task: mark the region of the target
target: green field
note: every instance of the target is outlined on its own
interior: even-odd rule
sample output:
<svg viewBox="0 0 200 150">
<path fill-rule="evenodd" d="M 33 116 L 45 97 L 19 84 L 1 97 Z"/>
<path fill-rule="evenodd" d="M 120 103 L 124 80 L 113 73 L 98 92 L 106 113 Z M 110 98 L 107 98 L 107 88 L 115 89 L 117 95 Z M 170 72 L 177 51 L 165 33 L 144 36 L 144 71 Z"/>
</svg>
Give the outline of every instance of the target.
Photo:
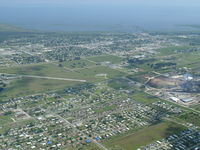
<svg viewBox="0 0 200 150">
<path fill-rule="evenodd" d="M 5 124 L 0 124 L 0 127 L 4 127 L 2 128 L 0 128 L 0 134 L 5 134 L 5 132 L 6 132 L 10 129 L 12 128 L 19 127 L 29 124 L 35 122 L 33 119 L 26 120 L 22 120 L 15 122 L 9 118 L 10 119 L 5 119 L 8 121 L 3 123 Z M 2 120 L 1 122 L 3 122 Z"/>
<path fill-rule="evenodd" d="M 128 83 L 130 82 L 128 79 L 124 78 L 113 78 L 115 79 L 111 79 L 108 81 L 108 85 L 113 88 L 118 90 L 121 89 L 130 89 L 131 87 L 132 86 Z"/>
<path fill-rule="evenodd" d="M 0 68 L 1 71 L 0 72 L 3 73 L 15 74 L 22 75 L 28 75 L 45 76 L 52 77 L 65 78 L 80 79 L 84 80 L 88 80 L 88 82 L 93 82 L 97 80 L 99 80 L 100 77 L 96 77 L 97 74 L 106 73 L 108 78 L 112 78 L 114 77 L 123 75 L 124 74 L 118 71 L 117 71 L 105 66 L 97 66 L 90 68 L 85 68 L 78 70 L 71 71 L 66 69 L 62 67 L 58 67 L 58 64 L 40 64 L 38 65 L 26 65 L 18 67 Z"/>
<path fill-rule="evenodd" d="M 106 106 L 102 108 L 95 109 L 94 111 L 97 113 L 103 113 L 103 112 L 115 110 L 117 107 L 116 105 L 112 105 L 110 106 Z"/>
<path fill-rule="evenodd" d="M 200 114 L 199 114 L 192 112 L 189 112 L 182 114 L 179 116 L 178 115 L 178 119 L 177 117 L 178 121 L 181 121 L 191 123 L 197 126 L 200 126 Z"/>
<path fill-rule="evenodd" d="M 145 93 L 142 91 L 135 91 L 135 92 L 132 97 L 135 101 L 137 101 L 141 103 L 149 104 L 160 100 L 160 99 L 154 96 L 149 95 Z"/>
<path fill-rule="evenodd" d="M 196 110 L 200 111 L 200 104 L 196 105 L 191 108 L 197 109 Z"/>
<path fill-rule="evenodd" d="M 77 147 L 79 146 L 73 147 L 69 147 L 61 149 L 63 150 L 103 150 L 95 145 L 96 144 L 91 143 L 90 144 L 86 144 L 88 145 Z"/>
<path fill-rule="evenodd" d="M 105 66 L 100 66 L 98 65 L 91 68 L 85 68 L 77 70 L 67 70 L 67 69 L 63 67 L 59 67 L 58 64 L 38 64 L 36 65 L 26 65 L 18 67 L 14 67 L 0 68 L 2 74 L 3 73 L 13 74 L 24 75 L 29 75 L 44 76 L 60 78 L 67 78 L 85 80 L 90 83 L 100 82 L 105 80 L 105 77 L 97 76 L 95 75 L 102 74 L 107 74 L 107 78 L 111 78 L 123 76 L 125 74 L 121 72 L 110 68 Z M 65 88 L 71 86 L 82 84 L 83 83 L 71 81 L 66 81 L 45 79 L 29 78 L 24 78 L 23 76 L 23 78 L 13 81 L 0 93 L 0 97 L 2 98 L 17 97 L 25 95 L 31 95 L 29 94 L 39 93 L 51 90 L 57 90 Z"/>
<path fill-rule="evenodd" d="M 200 54 L 199 52 L 194 52 L 196 53 L 183 54 L 179 55 L 177 59 L 177 64 L 181 67 L 185 67 L 194 68 L 199 67 L 200 59 L 199 60 Z"/>
<path fill-rule="evenodd" d="M 17 97 L 22 96 L 29 95 L 37 93 L 41 93 L 47 91 L 54 90 L 58 90 L 66 87 L 73 86 L 76 84 L 80 84 L 81 83 L 77 83 L 69 81 L 63 81 L 51 80 L 43 79 L 27 78 L 24 78 L 14 81 L 7 86 L 0 94 L 0 98 L 4 98 Z"/>
<path fill-rule="evenodd" d="M 177 54 L 177 52 L 181 50 L 185 50 L 191 47 L 187 46 L 173 46 L 171 47 L 163 48 L 158 50 L 158 52 L 160 52 L 159 56 L 166 56 L 170 55 Z"/>
<path fill-rule="evenodd" d="M 89 67 L 97 65 L 92 62 L 82 59 L 80 60 L 74 60 L 61 63 L 63 66 L 64 67 L 72 69 L 77 69 Z"/>
<path fill-rule="evenodd" d="M 123 60 L 123 58 L 117 56 L 109 55 L 101 55 L 103 56 L 98 56 L 90 57 L 87 59 L 98 63 L 99 62 L 109 62 L 115 64 L 121 63 Z"/>
<path fill-rule="evenodd" d="M 0 115 L 0 119 L 1 125 L 0 126 L 3 125 L 10 123 L 12 123 L 14 121 L 11 119 L 12 115 L 7 115 L 3 114 L 5 115 Z"/>
<path fill-rule="evenodd" d="M 162 123 L 145 128 L 131 134 L 130 131 L 128 135 L 118 136 L 119 137 L 114 137 L 104 142 L 104 144 L 108 147 L 112 149 L 112 148 L 119 147 L 123 150 L 135 150 L 140 147 L 143 146 L 147 145 L 151 143 L 164 138 L 172 134 L 177 133 L 186 128 L 182 126 L 174 123 L 168 122 L 164 122 Z"/>
<path fill-rule="evenodd" d="M 157 50 L 161 53 L 157 55 L 160 56 L 164 56 L 163 59 L 164 59 L 168 57 L 169 59 L 169 56 L 172 58 L 170 55 L 173 55 L 173 57 L 172 61 L 176 63 L 177 63 L 177 67 L 185 67 L 194 68 L 198 67 L 200 62 L 199 58 L 200 56 L 200 52 L 198 51 L 192 52 L 188 52 L 186 51 L 193 48 L 194 47 L 189 46 L 180 46 L 178 47 L 174 47 L 164 48 L 159 50 Z M 183 52 L 181 52 L 182 50 Z M 185 50 L 186 52 L 184 52 Z"/>
</svg>

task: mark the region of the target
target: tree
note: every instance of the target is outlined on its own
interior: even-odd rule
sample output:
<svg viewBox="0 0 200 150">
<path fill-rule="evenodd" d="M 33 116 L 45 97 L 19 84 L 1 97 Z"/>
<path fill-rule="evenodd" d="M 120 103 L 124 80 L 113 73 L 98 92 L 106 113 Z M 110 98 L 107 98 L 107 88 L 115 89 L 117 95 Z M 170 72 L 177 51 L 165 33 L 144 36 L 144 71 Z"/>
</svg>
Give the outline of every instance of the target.
<svg viewBox="0 0 200 150">
<path fill-rule="evenodd" d="M 61 64 L 59 64 L 58 67 L 63 67 L 63 65 Z"/>
</svg>

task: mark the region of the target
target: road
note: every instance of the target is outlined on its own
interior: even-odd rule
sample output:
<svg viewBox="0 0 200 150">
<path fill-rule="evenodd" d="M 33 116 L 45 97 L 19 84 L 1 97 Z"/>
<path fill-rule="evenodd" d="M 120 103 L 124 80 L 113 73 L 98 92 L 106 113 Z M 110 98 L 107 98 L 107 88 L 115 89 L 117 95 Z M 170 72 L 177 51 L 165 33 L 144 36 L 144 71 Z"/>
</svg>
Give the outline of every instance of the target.
<svg viewBox="0 0 200 150">
<path fill-rule="evenodd" d="M 165 99 L 155 95 L 152 95 L 152 94 L 147 91 L 149 90 L 145 90 L 144 92 L 149 95 L 154 96 L 165 101 L 170 102 L 185 108 L 189 110 L 197 113 L 200 114 L 200 111 L 197 110 L 186 106 L 184 105 L 180 105 L 182 104 L 171 101 Z M 157 74 L 156 77 L 159 76 L 163 75 L 164 76 L 163 74 L 159 73 L 154 71 L 153 73 Z M 141 85 L 143 85 L 147 88 L 146 84 L 144 82 L 144 84 L 139 82 L 133 81 Z M 123 71 L 117 69 L 113 69 L 116 70 L 127 73 L 127 74 L 131 74 L 129 72 Z M 133 80 L 128 79 L 131 81 Z M 148 82 L 148 81 L 149 80 L 145 81 Z"/>
<path fill-rule="evenodd" d="M 46 76 L 42 76 L 28 75 L 24 75 L 14 74 L 0 73 L 0 75 L 4 74 L 5 75 L 12 75 L 21 77 L 32 78 L 44 79 L 57 80 L 66 81 L 81 82 L 88 82 L 85 80 L 76 79 L 64 78 L 50 77 Z"/>
<path fill-rule="evenodd" d="M 198 143 L 198 144 L 193 146 L 188 149 L 189 150 L 199 150 L 194 148 L 200 148 L 200 143 Z"/>
<path fill-rule="evenodd" d="M 197 110 L 186 106 L 179 103 L 174 102 L 169 100 L 167 100 L 158 96 L 152 94 L 147 91 L 144 91 L 145 93 L 149 95 L 154 96 L 164 101 L 171 102 L 172 103 L 180 106 L 187 109 L 188 110 L 195 112 L 199 114 L 200 114 L 200 111 Z"/>
<path fill-rule="evenodd" d="M 76 126 L 75 126 L 68 121 L 68 120 L 57 114 L 51 113 L 51 112 L 49 113 L 59 118 L 65 122 L 68 126 L 70 126 L 75 130 L 83 134 L 84 135 L 95 144 L 96 144 L 96 147 L 97 145 L 100 149 L 104 150 L 108 150 L 106 147 L 92 138 L 89 137 L 83 133 L 83 132 L 76 128 Z"/>
<path fill-rule="evenodd" d="M 159 74 L 158 75 L 148 78 L 148 80 L 143 84 L 146 85 L 152 80 L 162 75 Z"/>
</svg>

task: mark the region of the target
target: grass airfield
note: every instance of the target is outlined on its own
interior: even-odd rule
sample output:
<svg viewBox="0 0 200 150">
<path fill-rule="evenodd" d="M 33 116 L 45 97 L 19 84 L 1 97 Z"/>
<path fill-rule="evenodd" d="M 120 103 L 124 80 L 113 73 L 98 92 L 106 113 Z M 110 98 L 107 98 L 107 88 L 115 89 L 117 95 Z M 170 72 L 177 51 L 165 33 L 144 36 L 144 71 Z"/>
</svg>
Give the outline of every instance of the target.
<svg viewBox="0 0 200 150">
<path fill-rule="evenodd" d="M 125 75 L 125 73 L 112 69 L 107 66 L 103 66 L 94 62 L 89 62 L 91 61 L 83 59 L 81 60 L 76 60 L 60 63 L 63 65 L 59 67 L 59 63 L 51 63 L 35 64 L 18 66 L 4 67 L 0 68 L 0 73 L 4 73 L 18 75 L 29 75 L 45 77 L 64 78 L 76 79 L 81 80 L 85 80 L 89 83 L 95 83 L 99 82 L 104 81 L 108 78 L 120 77 Z M 34 94 L 53 90 L 57 90 L 81 84 L 85 84 L 84 83 L 72 81 L 63 81 L 51 79 L 44 79 L 23 77 L 13 81 L 1 92 L 0 97 L 3 98 L 18 97 L 20 96 Z M 120 58 L 116 56 L 101 56 L 97 60 L 97 62 L 102 61 L 107 61 L 109 57 L 111 57 L 113 61 L 119 63 Z M 98 74 L 106 74 L 106 76 L 98 76 Z M 95 57 L 91 57 L 92 60 Z"/>
</svg>

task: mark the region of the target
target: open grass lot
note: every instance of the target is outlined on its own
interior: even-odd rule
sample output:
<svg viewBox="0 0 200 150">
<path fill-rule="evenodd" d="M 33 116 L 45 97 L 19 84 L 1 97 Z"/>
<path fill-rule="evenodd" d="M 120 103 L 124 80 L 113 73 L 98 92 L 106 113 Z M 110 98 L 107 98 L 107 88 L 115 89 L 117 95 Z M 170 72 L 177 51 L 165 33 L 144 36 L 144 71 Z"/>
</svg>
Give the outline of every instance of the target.
<svg viewBox="0 0 200 150">
<path fill-rule="evenodd" d="M 102 81 L 103 78 L 104 80 L 104 77 L 96 77 L 96 75 L 101 74 L 107 74 L 107 78 L 109 78 L 120 77 L 124 75 L 126 73 L 123 73 L 119 71 L 112 69 L 108 67 L 102 66 L 95 66 L 97 67 L 87 69 L 83 69 L 79 71 L 75 72 L 77 73 L 77 77 L 76 75 L 77 79 L 79 77 L 83 77 L 80 79 L 84 79 L 87 80 L 91 82 Z"/>
<path fill-rule="evenodd" d="M 132 97 L 135 101 L 137 101 L 141 103 L 149 104 L 160 100 L 160 99 L 154 96 L 149 95 L 141 91 L 135 91 L 135 92 Z"/>
<path fill-rule="evenodd" d="M 200 52 L 193 52 L 195 53 L 191 53 L 181 54 L 177 56 L 176 61 L 179 67 L 185 67 L 194 68 L 199 67 L 200 59 L 199 60 L 200 56 Z"/>
<path fill-rule="evenodd" d="M 196 110 L 200 111 L 200 104 L 196 105 L 191 108 L 197 109 Z"/>
<path fill-rule="evenodd" d="M 66 71 L 64 68 L 58 67 L 58 64 L 35 64 L 33 65 L 25 65 L 21 66 L 17 67 L 19 66 L 14 67 L 0 68 L 1 71 L 0 72 L 3 73 L 19 74 L 22 75 L 31 75 L 44 76 L 59 77 L 63 77 L 63 78 L 67 76 L 71 75 L 70 72 L 71 71 Z"/>
<path fill-rule="evenodd" d="M 160 54 L 157 55 L 160 56 L 165 56 L 170 57 L 172 54 L 173 56 L 173 57 L 172 61 L 176 63 L 177 63 L 177 67 L 184 67 L 195 68 L 199 66 L 200 61 L 199 56 L 200 58 L 200 52 L 198 51 L 188 52 L 193 49 L 195 48 L 191 46 L 180 46 L 176 47 L 178 46 L 174 47 L 164 48 L 159 50 Z M 166 57 L 162 57 L 164 58 Z"/>
<path fill-rule="evenodd" d="M 9 121 L 3 124 L 0 124 L 0 134 L 4 134 L 6 132 L 10 129 L 12 128 L 19 127 L 29 124 L 35 122 L 33 119 L 19 120 L 21 121 L 13 122 L 12 120 L 8 119 L 7 121 Z"/>
<path fill-rule="evenodd" d="M 130 131 L 128 135 L 123 135 L 119 137 L 114 137 L 104 143 L 107 147 L 111 148 L 111 149 L 115 147 L 119 147 L 124 150 L 135 150 L 140 147 L 143 146 L 147 145 L 155 141 L 159 140 L 168 136 L 172 134 L 180 132 L 180 131 L 185 129 L 186 128 L 182 126 L 171 122 L 164 122 L 162 123 L 148 127 L 145 128 L 131 134 Z"/>
<path fill-rule="evenodd" d="M 118 90 L 121 89 L 130 89 L 131 87 L 132 86 L 128 83 L 130 82 L 128 79 L 124 78 L 113 78 L 115 79 L 111 79 L 108 81 L 108 85 L 113 88 Z"/>
<path fill-rule="evenodd" d="M 160 56 L 165 56 L 174 54 L 178 54 L 176 53 L 181 50 L 185 50 L 191 47 L 189 46 L 173 46 L 171 47 L 164 48 L 157 50 L 160 52 L 159 55 Z"/>
<path fill-rule="evenodd" d="M 106 111 L 111 111 L 116 109 L 118 107 L 116 105 L 112 105 L 110 106 L 106 106 L 102 108 L 97 109 L 93 110 L 98 113 L 102 113 Z"/>
<path fill-rule="evenodd" d="M 79 60 L 76 60 L 68 61 L 61 63 L 64 67 L 72 69 L 84 68 L 96 65 L 94 63 L 83 59 Z"/>
<path fill-rule="evenodd" d="M 13 119 L 12 121 L 11 116 L 6 115 L 2 116 L 4 115 L 0 115 L 0 119 L 1 125 L 5 125 L 5 124 L 13 122 Z"/>
<path fill-rule="evenodd" d="M 86 59 L 96 62 L 109 62 L 115 64 L 121 63 L 123 60 L 123 58 L 117 56 L 109 55 L 104 55 L 100 56 L 89 57 Z"/>
<path fill-rule="evenodd" d="M 67 149 L 65 148 L 61 149 L 64 150 L 102 150 L 94 144 L 90 143 L 92 144 L 87 144 L 87 145 L 83 147 L 84 146 L 80 147 L 76 146 L 78 147 L 70 147 L 72 148 L 67 147 Z"/>
<path fill-rule="evenodd" d="M 54 90 L 58 90 L 67 87 L 72 86 L 76 84 L 80 84 L 80 83 L 68 81 L 48 80 L 46 79 L 25 78 L 24 78 L 14 81 L 7 86 L 0 94 L 0 98 L 6 98 L 17 97 L 34 94 L 37 93 L 41 93 L 47 91 Z"/>
<path fill-rule="evenodd" d="M 178 119 L 177 117 L 178 121 L 182 122 L 186 122 L 191 123 L 197 126 L 200 126 L 200 114 L 199 114 L 192 112 L 188 112 L 183 114 L 182 113 L 179 117 L 178 115 Z"/>
</svg>

